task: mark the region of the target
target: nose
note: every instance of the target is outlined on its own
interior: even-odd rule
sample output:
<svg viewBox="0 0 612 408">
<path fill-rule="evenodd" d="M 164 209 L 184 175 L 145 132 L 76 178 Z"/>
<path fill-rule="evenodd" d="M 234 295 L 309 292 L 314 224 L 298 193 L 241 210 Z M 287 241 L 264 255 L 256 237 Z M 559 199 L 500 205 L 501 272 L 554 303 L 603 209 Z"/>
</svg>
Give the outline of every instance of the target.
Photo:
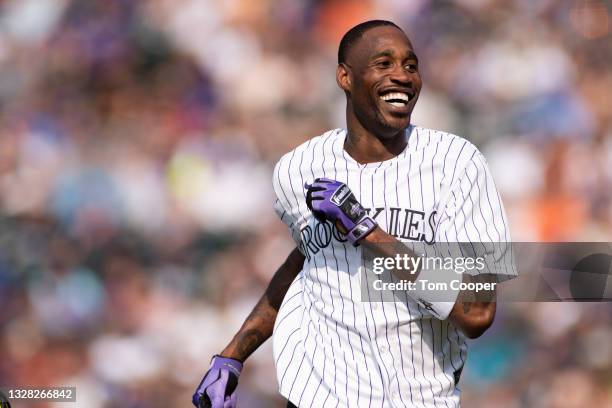
<svg viewBox="0 0 612 408">
<path fill-rule="evenodd" d="M 411 73 L 406 70 L 402 65 L 396 66 L 391 74 L 390 79 L 393 82 L 400 85 L 408 86 L 412 85 L 413 77 Z"/>
</svg>

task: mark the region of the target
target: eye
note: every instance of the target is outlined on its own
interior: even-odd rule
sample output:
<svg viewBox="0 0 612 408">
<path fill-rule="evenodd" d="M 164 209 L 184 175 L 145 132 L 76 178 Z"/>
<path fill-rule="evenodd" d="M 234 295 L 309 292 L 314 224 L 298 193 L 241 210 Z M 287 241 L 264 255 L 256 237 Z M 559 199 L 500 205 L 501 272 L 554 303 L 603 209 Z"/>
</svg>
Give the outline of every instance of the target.
<svg viewBox="0 0 612 408">
<path fill-rule="evenodd" d="M 382 60 L 378 61 L 375 63 L 376 67 L 383 69 L 390 68 L 392 65 L 391 61 L 384 59 L 386 60 Z"/>
<path fill-rule="evenodd" d="M 418 65 L 415 63 L 409 63 L 405 65 L 405 69 L 413 73 L 418 71 Z"/>
</svg>

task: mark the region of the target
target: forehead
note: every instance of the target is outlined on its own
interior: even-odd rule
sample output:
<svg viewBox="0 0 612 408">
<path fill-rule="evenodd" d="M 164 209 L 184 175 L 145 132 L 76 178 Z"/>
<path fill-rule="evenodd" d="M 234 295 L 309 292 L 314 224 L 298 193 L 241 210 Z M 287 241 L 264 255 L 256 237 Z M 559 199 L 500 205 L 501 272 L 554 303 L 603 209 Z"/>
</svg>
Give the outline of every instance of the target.
<svg viewBox="0 0 612 408">
<path fill-rule="evenodd" d="M 414 52 L 412 45 L 404 32 L 392 26 L 382 26 L 373 28 L 365 32 L 362 36 L 353 46 L 351 51 L 348 55 L 349 59 L 367 60 L 384 51 L 401 56 L 406 56 Z"/>
</svg>

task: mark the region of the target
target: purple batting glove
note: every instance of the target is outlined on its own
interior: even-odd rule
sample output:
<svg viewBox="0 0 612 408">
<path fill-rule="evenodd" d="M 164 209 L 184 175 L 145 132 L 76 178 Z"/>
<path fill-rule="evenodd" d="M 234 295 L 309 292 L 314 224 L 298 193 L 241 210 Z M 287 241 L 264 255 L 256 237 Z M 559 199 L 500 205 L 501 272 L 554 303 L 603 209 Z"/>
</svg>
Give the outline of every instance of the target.
<svg viewBox="0 0 612 408">
<path fill-rule="evenodd" d="M 193 395 L 192 402 L 197 408 L 235 408 L 237 400 L 236 389 L 238 381 L 243 365 L 237 360 L 216 355 L 213 358 L 209 369 Z"/>
<path fill-rule="evenodd" d="M 307 189 L 306 202 L 308 207 L 316 218 L 322 222 L 329 220 L 336 224 L 341 226 L 340 230 L 354 246 L 377 226 L 376 222 L 368 216 L 364 208 L 356 199 L 354 195 L 345 183 L 325 178 L 318 178 L 310 185 L 304 185 Z"/>
</svg>

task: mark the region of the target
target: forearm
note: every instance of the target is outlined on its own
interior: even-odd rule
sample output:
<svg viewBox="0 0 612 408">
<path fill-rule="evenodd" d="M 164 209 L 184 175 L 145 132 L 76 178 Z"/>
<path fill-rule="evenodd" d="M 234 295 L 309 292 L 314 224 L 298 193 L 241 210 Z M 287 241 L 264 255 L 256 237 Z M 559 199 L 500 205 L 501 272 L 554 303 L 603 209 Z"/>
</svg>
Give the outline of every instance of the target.
<svg viewBox="0 0 612 408">
<path fill-rule="evenodd" d="M 480 291 L 477 297 L 472 290 L 462 290 L 458 295 L 454 305 L 448 317 L 454 325 L 461 329 L 469 338 L 476 338 L 483 334 L 493 321 L 496 310 L 496 290 L 487 291 Z M 397 254 L 402 255 L 406 254 L 410 257 L 419 256 L 399 241 L 379 228 L 375 228 L 372 232 L 363 239 L 360 244 L 378 256 L 394 258 Z M 391 270 L 393 274 L 399 278 L 413 282 L 419 279 L 420 269 L 415 270 Z M 490 275 L 475 276 L 465 275 L 459 275 L 464 282 L 496 282 Z"/>
<path fill-rule="evenodd" d="M 464 332 L 468 338 L 475 338 L 479 337 L 490 327 L 493 322 L 496 311 L 496 288 L 489 291 L 480 291 L 477 296 L 473 291 L 463 290 L 459 293 L 457 300 L 449 317 L 450 321 Z M 495 282 L 492 276 L 488 275 L 477 276 L 463 275 L 463 282 Z"/>
<path fill-rule="evenodd" d="M 394 237 L 383 230 L 379 227 L 376 227 L 373 231 L 360 241 L 360 245 L 378 257 L 393 258 L 397 255 L 405 255 L 416 258 L 418 255 L 408 247 Z M 399 270 L 393 269 L 391 271 L 397 278 L 413 282 L 418 278 L 419 268 L 415 270 L 405 269 Z"/>
<path fill-rule="evenodd" d="M 274 275 L 267 289 L 232 340 L 220 354 L 225 357 L 229 357 L 243 362 L 262 344 L 271 336 L 278 311 L 285 295 L 291 283 L 303 267 L 304 257 L 296 247 L 290 254 Z"/>
</svg>

